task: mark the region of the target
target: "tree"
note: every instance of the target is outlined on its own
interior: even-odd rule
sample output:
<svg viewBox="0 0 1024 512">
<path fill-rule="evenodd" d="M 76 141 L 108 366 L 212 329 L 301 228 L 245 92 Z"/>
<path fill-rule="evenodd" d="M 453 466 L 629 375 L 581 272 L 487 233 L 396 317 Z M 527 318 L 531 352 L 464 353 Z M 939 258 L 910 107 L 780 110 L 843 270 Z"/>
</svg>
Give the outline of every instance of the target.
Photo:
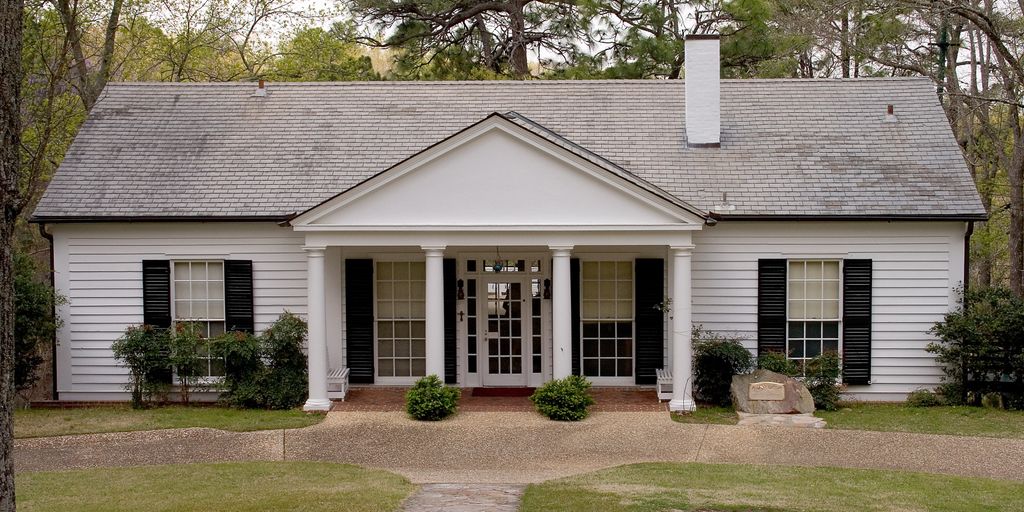
<svg viewBox="0 0 1024 512">
<path fill-rule="evenodd" d="M 351 80 L 375 80 L 380 78 L 373 68 L 370 56 L 360 53 L 358 48 L 352 43 L 345 41 L 351 41 L 349 26 L 338 24 L 329 32 L 319 28 L 308 28 L 300 30 L 289 40 L 282 43 L 279 49 L 280 57 L 273 62 L 267 74 L 269 79 L 282 81 L 328 81 Z"/>
<path fill-rule="evenodd" d="M 470 68 L 478 67 L 516 78 L 525 78 L 531 74 L 528 58 L 530 49 L 558 56 L 567 61 L 579 51 L 578 42 L 586 39 L 586 29 L 581 25 L 574 0 L 400 0 L 351 0 L 352 11 L 382 33 L 391 33 L 384 41 L 377 37 L 363 36 L 360 40 L 367 44 L 398 49 L 407 56 L 405 68 L 409 71 L 430 64 L 435 58 L 456 55 L 466 60 Z"/>
<path fill-rule="evenodd" d="M 14 279 L 13 258 L 14 236 L 16 221 L 25 203 L 20 193 L 22 174 L 20 162 L 20 102 L 23 22 L 24 12 L 23 0 L 0 0 L 0 512 L 12 512 L 16 510 L 13 456 L 14 359 Z"/>
</svg>

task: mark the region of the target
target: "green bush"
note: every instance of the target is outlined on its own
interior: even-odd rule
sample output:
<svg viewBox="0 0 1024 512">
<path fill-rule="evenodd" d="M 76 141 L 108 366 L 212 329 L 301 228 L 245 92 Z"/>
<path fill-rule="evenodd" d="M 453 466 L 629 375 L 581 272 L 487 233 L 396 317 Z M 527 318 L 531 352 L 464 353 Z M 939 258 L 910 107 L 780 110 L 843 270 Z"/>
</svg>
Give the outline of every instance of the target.
<svg viewBox="0 0 1024 512">
<path fill-rule="evenodd" d="M 206 375 L 206 360 L 203 356 L 207 353 L 209 346 L 209 341 L 203 337 L 200 325 L 194 322 L 181 322 L 176 324 L 174 330 L 169 339 L 169 364 L 177 377 L 179 393 L 183 403 L 189 404 L 192 392 L 202 377 Z"/>
<path fill-rule="evenodd" d="M 759 355 L 757 363 L 758 368 L 793 377 L 800 376 L 801 372 L 800 366 L 794 361 L 787 358 L 786 355 L 780 352 L 766 352 Z"/>
<path fill-rule="evenodd" d="M 40 266 L 31 255 L 21 250 L 15 250 L 13 255 L 14 285 L 14 333 L 15 353 L 14 384 L 17 391 L 27 391 L 39 380 L 39 367 L 43 360 L 40 349 L 51 342 L 60 323 L 59 318 L 54 316 L 54 306 L 66 303 L 66 298 L 56 294 L 48 282 L 40 279 Z"/>
<path fill-rule="evenodd" d="M 804 383 L 813 397 L 817 409 L 832 411 L 837 409 L 840 397 L 841 387 L 838 382 L 840 374 L 840 358 L 837 352 L 828 351 L 806 362 Z"/>
<path fill-rule="evenodd" d="M 302 404 L 308 395 L 307 359 L 302 350 L 307 333 L 306 323 L 300 318 L 286 311 L 274 324 L 258 337 L 247 333 L 237 332 L 226 333 L 212 342 L 211 353 L 224 358 L 225 376 L 222 385 L 221 400 L 235 407 L 252 408 L 289 409 Z"/>
<path fill-rule="evenodd" d="M 228 332 L 212 340 L 211 353 L 224 359 L 225 375 L 221 385 L 220 400 L 232 406 L 242 408 L 264 408 L 266 403 L 266 394 L 264 385 L 265 365 L 261 357 L 260 342 L 258 338 L 247 332 Z"/>
<path fill-rule="evenodd" d="M 574 375 L 561 379 L 549 381 L 535 391 L 530 398 L 539 412 L 552 420 L 563 421 L 578 421 L 584 419 L 588 414 L 588 408 L 595 402 L 589 393 L 590 383 L 585 377 Z"/>
<path fill-rule="evenodd" d="M 695 398 L 700 401 L 727 407 L 731 402 L 730 388 L 733 375 L 749 373 L 754 366 L 752 354 L 740 343 L 739 339 L 725 337 L 703 329 L 698 325 L 693 328 L 694 350 L 694 386 Z"/>
<path fill-rule="evenodd" d="M 931 330 L 941 341 L 929 345 L 928 349 L 943 366 L 945 376 L 940 391 L 948 403 L 980 405 L 984 396 L 994 392 L 1000 394 L 1002 403 L 1009 408 L 1024 409 L 1024 301 L 1006 289 L 998 288 L 970 289 L 962 294 L 960 310 L 947 314 L 942 322 L 937 323 Z"/>
<path fill-rule="evenodd" d="M 156 397 L 165 395 L 170 386 L 170 337 L 167 330 L 146 325 L 128 327 L 123 335 L 111 345 L 115 358 L 120 361 L 129 369 L 131 380 L 127 388 L 132 392 L 132 408 L 144 408 Z"/>
<path fill-rule="evenodd" d="M 429 375 L 418 380 L 415 384 L 406 394 L 406 410 L 411 417 L 423 421 L 439 421 L 455 413 L 460 393 L 458 388 L 445 386 L 437 375 Z"/>
<path fill-rule="evenodd" d="M 265 380 L 266 406 L 272 409 L 289 409 L 302 404 L 308 396 L 308 383 L 307 360 L 302 348 L 307 335 L 307 324 L 300 318 L 286 311 L 260 338 L 261 342 L 262 357 L 268 367 Z"/>
<path fill-rule="evenodd" d="M 910 407 L 932 407 L 945 405 L 944 398 L 931 390 L 921 389 L 909 393 L 904 404 Z"/>
</svg>

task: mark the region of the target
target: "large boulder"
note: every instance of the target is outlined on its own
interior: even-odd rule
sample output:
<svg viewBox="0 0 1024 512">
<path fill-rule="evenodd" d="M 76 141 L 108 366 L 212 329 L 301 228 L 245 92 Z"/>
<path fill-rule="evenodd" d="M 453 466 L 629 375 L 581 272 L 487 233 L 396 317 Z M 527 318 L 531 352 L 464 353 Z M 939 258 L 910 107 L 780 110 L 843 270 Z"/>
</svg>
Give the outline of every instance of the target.
<svg viewBox="0 0 1024 512">
<path fill-rule="evenodd" d="M 800 414 L 811 413 L 815 410 L 813 397 L 805 386 L 799 381 L 788 376 L 766 370 L 760 369 L 749 374 L 733 376 L 730 388 L 735 409 L 740 412 L 755 414 Z"/>
</svg>

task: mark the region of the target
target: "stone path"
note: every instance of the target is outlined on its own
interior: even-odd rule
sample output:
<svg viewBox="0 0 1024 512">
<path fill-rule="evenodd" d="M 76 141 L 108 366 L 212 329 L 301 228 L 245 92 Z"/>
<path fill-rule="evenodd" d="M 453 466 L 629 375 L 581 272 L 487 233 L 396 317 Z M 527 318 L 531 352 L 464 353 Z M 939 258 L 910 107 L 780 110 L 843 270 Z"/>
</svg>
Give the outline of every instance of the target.
<svg viewBox="0 0 1024 512">
<path fill-rule="evenodd" d="M 402 510 L 406 512 L 516 512 L 526 486 L 518 485 L 500 485 L 492 484 L 488 485 L 472 484 L 425 484 L 412 496 L 405 501 Z"/>
<path fill-rule="evenodd" d="M 666 413 L 596 413 L 581 423 L 552 422 L 532 412 L 465 412 L 442 422 L 416 422 L 397 412 L 331 412 L 322 423 L 305 429 L 236 433 L 199 428 L 15 440 L 14 458 L 17 472 L 115 466 L 237 460 L 308 460 L 350 463 L 393 471 L 417 483 L 526 484 L 634 462 L 661 461 L 894 469 L 1024 481 L 1024 440 L 885 432 L 745 426 L 681 424 L 673 422 Z"/>
</svg>

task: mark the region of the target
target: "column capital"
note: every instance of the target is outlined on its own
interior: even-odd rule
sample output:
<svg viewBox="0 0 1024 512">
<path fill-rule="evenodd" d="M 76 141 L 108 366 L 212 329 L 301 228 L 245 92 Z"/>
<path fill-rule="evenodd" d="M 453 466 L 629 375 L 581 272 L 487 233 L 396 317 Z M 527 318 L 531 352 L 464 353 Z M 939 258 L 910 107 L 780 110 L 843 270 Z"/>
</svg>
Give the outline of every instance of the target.
<svg viewBox="0 0 1024 512">
<path fill-rule="evenodd" d="M 687 256 L 691 255 L 696 246 L 693 245 L 674 245 L 669 247 L 675 255 Z"/>
<path fill-rule="evenodd" d="M 549 245 L 549 249 L 552 251 L 554 256 L 570 256 L 571 252 L 575 245 L 569 244 L 552 244 L 554 245 Z"/>
<path fill-rule="evenodd" d="M 303 246 L 302 249 L 307 252 L 308 256 L 315 257 L 322 257 L 326 250 L 326 246 Z"/>
<path fill-rule="evenodd" d="M 443 256 L 443 253 L 446 248 L 446 245 L 421 245 L 421 249 L 429 256 Z"/>
</svg>

